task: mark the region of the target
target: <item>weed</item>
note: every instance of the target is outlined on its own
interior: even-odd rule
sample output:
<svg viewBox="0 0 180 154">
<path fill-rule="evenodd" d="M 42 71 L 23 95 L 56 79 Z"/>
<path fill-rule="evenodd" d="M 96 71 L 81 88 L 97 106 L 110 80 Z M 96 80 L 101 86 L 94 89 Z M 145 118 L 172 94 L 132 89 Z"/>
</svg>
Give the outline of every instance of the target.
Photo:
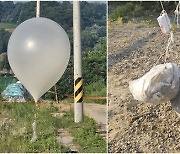
<svg viewBox="0 0 180 154">
<path fill-rule="evenodd" d="M 122 25 L 123 21 L 122 17 L 118 17 L 117 21 L 116 21 L 118 25 Z"/>
</svg>

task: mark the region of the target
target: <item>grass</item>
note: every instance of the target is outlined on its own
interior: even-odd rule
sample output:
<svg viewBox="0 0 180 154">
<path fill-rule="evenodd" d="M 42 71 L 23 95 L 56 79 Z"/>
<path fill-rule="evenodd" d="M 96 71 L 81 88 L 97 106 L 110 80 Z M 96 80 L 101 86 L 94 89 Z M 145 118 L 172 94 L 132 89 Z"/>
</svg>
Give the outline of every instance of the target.
<svg viewBox="0 0 180 154">
<path fill-rule="evenodd" d="M 57 129 L 62 128 L 69 128 L 70 131 L 75 138 L 75 142 L 80 145 L 81 152 L 106 152 L 106 144 L 104 140 L 96 133 L 96 127 L 95 122 L 91 119 L 85 116 L 84 122 L 76 124 L 73 121 L 73 112 L 67 112 L 64 117 L 60 118 L 50 116 L 52 112 L 58 112 L 58 108 L 53 106 L 53 104 L 45 104 L 44 107 L 37 108 L 33 102 L 25 103 L 2 103 L 1 101 L 0 106 L 0 152 L 23 152 L 21 153 L 28 152 L 56 152 L 61 153 L 70 152 L 68 148 L 56 142 Z M 32 124 L 34 120 L 35 113 L 37 116 L 36 120 L 37 122 L 37 132 L 38 140 L 33 143 L 30 142 L 32 135 Z"/>
<path fill-rule="evenodd" d="M 38 110 L 33 103 L 29 103 L 25 104 L 17 103 L 9 104 L 1 103 L 0 107 L 1 115 L 1 119 L 6 117 L 7 121 L 7 122 L 1 125 L 0 148 L 0 152 L 68 152 L 68 148 L 65 147 L 57 143 L 56 138 L 56 132 L 57 126 L 56 119 L 49 114 L 52 112 L 57 111 L 56 109 L 52 107 L 48 109 L 46 108 L 47 109 Z M 32 125 L 34 118 L 35 112 L 37 115 L 37 134 L 38 138 L 37 142 L 33 143 L 30 142 L 32 135 Z M 18 130 L 23 130 L 24 127 L 24 131 L 20 131 Z"/>
<path fill-rule="evenodd" d="M 109 13 L 109 20 L 112 21 L 116 21 L 118 24 L 120 21 L 121 25 L 122 23 L 126 23 L 133 22 L 140 23 L 151 26 L 157 26 L 157 18 L 159 15 L 159 13 L 153 11 L 147 10 L 142 6 L 139 4 L 132 4 L 132 2 L 126 2 L 125 4 L 121 5 L 112 6 L 111 11 Z M 119 20 L 120 19 L 122 20 Z"/>
<path fill-rule="evenodd" d="M 88 95 L 86 96 L 92 96 L 96 97 L 101 96 L 106 96 L 106 85 L 105 87 L 104 82 L 102 78 L 97 81 L 88 85 L 84 86 L 84 93 Z M 95 103 L 102 104 L 106 104 L 106 100 L 86 100 L 87 103 Z"/>
<path fill-rule="evenodd" d="M 17 26 L 15 24 L 9 23 L 0 23 L 0 30 L 1 28 L 4 29 L 13 29 Z"/>
</svg>

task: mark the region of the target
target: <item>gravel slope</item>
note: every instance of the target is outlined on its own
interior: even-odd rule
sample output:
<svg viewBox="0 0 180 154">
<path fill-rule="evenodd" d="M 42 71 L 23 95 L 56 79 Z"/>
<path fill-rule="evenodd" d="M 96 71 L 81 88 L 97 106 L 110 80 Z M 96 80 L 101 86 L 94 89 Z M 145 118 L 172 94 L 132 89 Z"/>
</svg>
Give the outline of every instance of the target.
<svg viewBox="0 0 180 154">
<path fill-rule="evenodd" d="M 156 63 L 158 64 L 163 63 L 164 57 L 158 62 L 157 61 L 164 52 L 167 44 L 168 36 L 162 35 L 158 27 L 153 27 L 139 23 L 133 23 L 118 25 L 114 24 L 109 25 L 108 40 L 108 68 L 108 94 L 109 98 L 108 133 L 109 152 L 180 152 L 180 119 L 172 107 L 170 102 L 164 102 L 160 104 L 152 104 L 140 102 L 134 100 L 128 88 L 129 84 L 129 81 L 136 79 L 142 76 L 152 68 Z M 175 55 L 172 52 L 167 62 L 172 62 L 180 64 L 180 30 L 176 30 L 174 33 L 175 42 L 173 49 L 179 53 L 179 57 L 175 59 Z"/>
</svg>

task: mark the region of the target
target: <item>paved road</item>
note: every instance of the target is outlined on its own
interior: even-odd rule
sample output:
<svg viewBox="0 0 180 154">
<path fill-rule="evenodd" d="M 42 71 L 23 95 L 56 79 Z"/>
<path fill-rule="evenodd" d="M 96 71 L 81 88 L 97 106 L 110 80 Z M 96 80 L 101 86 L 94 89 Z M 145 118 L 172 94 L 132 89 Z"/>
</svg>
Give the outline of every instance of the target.
<svg viewBox="0 0 180 154">
<path fill-rule="evenodd" d="M 84 105 L 84 114 L 89 117 L 94 119 L 98 124 L 101 124 L 106 125 L 106 119 L 107 121 L 106 114 L 106 105 L 96 104 L 86 103 L 82 104 Z"/>
</svg>

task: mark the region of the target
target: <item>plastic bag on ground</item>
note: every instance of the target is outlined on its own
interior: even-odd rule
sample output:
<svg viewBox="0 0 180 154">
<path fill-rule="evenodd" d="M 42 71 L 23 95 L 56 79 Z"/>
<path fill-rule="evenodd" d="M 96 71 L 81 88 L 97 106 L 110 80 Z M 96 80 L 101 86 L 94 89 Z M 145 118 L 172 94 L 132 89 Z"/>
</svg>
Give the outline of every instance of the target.
<svg viewBox="0 0 180 154">
<path fill-rule="evenodd" d="M 175 97 L 178 93 L 179 89 L 180 69 L 176 64 L 168 63 L 164 64 L 161 64 L 154 67 L 147 73 L 139 79 L 135 80 L 129 82 L 129 87 L 130 91 L 135 99 L 140 101 L 147 102 L 151 102 L 155 103 L 158 102 L 169 101 Z"/>
</svg>

